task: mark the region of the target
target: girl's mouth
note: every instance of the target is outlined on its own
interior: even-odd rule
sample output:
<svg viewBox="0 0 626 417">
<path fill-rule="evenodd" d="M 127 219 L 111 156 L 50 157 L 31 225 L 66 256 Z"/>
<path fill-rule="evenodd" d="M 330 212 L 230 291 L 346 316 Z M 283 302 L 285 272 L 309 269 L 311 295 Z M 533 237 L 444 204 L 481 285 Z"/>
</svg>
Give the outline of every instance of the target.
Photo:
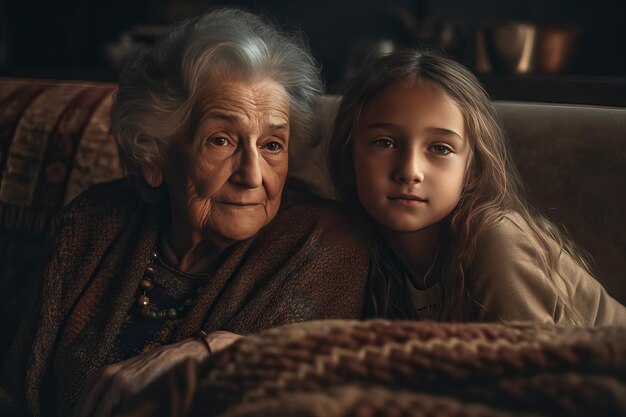
<svg viewBox="0 0 626 417">
<path fill-rule="evenodd" d="M 388 199 L 395 203 L 406 206 L 415 206 L 420 205 L 427 202 L 428 200 L 422 197 L 414 195 L 408 194 L 399 194 L 395 195 L 388 196 Z"/>
</svg>

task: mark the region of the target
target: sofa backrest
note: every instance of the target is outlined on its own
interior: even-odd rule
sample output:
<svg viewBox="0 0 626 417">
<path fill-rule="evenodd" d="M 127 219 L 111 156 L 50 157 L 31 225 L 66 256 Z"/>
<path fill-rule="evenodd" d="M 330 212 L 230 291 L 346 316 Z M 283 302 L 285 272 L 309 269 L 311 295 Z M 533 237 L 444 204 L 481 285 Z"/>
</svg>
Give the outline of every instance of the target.
<svg viewBox="0 0 626 417">
<path fill-rule="evenodd" d="M 579 245 L 594 257 L 600 275 L 614 297 L 626 303 L 626 144 L 626 108 L 605 108 L 601 107 L 512 102 L 495 102 L 496 109 L 510 140 L 513 156 L 527 185 L 531 201 L 556 223 L 564 225 Z M 63 205 L 92 184 L 117 178 L 122 175 L 113 140 L 108 133 L 109 115 L 115 84 L 4 79 L 0 81 L 0 231 L 29 232 L 42 231 L 48 221 Z M 320 131 L 313 143 L 293 145 L 291 149 L 290 175 L 307 183 L 322 196 L 333 196 L 325 158 L 327 140 L 340 98 L 329 96 L 322 101 Z"/>
<path fill-rule="evenodd" d="M 499 116 L 510 141 L 513 157 L 527 186 L 530 201 L 552 220 L 566 228 L 577 244 L 592 255 L 601 279 L 615 298 L 626 304 L 626 108 L 614 108 L 590 106 L 505 102 L 496 103 Z"/>
</svg>

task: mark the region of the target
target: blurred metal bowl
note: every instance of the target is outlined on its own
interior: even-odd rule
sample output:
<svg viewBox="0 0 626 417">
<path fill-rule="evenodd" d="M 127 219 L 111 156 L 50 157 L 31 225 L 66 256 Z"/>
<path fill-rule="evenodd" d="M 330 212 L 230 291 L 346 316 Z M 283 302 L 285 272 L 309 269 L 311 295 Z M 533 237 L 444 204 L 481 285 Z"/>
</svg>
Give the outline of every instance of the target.
<svg viewBox="0 0 626 417">
<path fill-rule="evenodd" d="M 497 24 L 477 29 L 476 46 L 476 71 L 483 73 L 527 74 L 532 73 L 555 74 L 564 72 L 570 64 L 578 42 L 580 32 L 579 27 L 575 25 L 537 24 L 514 22 Z"/>
</svg>

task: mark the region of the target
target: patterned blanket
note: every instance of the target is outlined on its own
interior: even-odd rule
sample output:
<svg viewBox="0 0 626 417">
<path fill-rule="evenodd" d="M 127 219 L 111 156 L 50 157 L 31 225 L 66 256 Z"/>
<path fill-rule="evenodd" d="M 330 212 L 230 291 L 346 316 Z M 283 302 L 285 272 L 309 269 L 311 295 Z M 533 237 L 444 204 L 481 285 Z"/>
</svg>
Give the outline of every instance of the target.
<svg viewBox="0 0 626 417">
<path fill-rule="evenodd" d="M 189 415 L 255 416 L 496 416 L 529 415 L 613 416 L 626 415 L 626 328 L 614 327 L 579 328 L 517 323 L 501 324 L 441 324 L 429 322 L 345 321 L 321 321 L 277 328 L 243 339 L 230 349 L 219 353 L 197 373 L 196 394 Z"/>
</svg>

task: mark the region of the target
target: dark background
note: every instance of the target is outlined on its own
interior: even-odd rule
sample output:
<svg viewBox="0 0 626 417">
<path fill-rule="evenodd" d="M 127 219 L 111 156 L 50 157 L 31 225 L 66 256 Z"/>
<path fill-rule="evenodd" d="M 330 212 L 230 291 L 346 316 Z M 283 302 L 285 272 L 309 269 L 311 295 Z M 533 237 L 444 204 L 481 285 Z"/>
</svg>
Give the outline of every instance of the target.
<svg viewBox="0 0 626 417">
<path fill-rule="evenodd" d="M 111 55 L 116 46 L 124 52 L 119 40 L 122 33 L 129 33 L 132 46 L 139 42 L 151 43 L 152 35 L 133 31 L 139 25 L 163 25 L 199 13 L 213 6 L 232 5 L 268 15 L 285 27 L 304 31 L 307 35 L 314 55 L 320 62 L 324 79 L 330 92 L 338 92 L 352 65 L 358 65 L 364 51 L 376 46 L 378 41 L 387 40 L 399 47 L 426 43 L 440 45 L 439 32 L 445 24 L 454 26 L 454 41 L 443 49 L 471 68 L 475 67 L 475 29 L 495 23 L 517 21 L 545 24 L 574 24 L 581 30 L 572 63 L 558 75 L 533 74 L 522 76 L 494 73 L 481 76 L 494 98 L 539 99 L 548 93 L 548 101 L 585 102 L 626 106 L 626 28 L 624 8 L 618 0 L 598 0 L 594 1 L 568 0 L 549 1 L 543 0 L 512 1 L 494 0 L 399 0 L 377 1 L 341 0 L 273 0 L 214 1 L 210 0 L 98 0 L 36 1 L 0 0 L 0 76 L 102 80 L 116 80 L 118 63 Z"/>
</svg>

